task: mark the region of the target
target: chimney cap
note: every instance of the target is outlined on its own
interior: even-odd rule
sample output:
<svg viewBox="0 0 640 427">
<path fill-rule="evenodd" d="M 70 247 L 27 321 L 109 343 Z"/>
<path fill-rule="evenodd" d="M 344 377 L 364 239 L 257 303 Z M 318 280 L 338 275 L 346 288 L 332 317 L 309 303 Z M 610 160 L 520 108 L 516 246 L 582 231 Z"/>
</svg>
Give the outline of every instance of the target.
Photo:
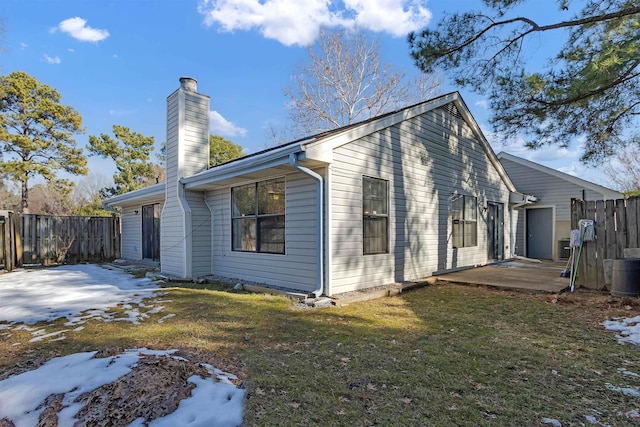
<svg viewBox="0 0 640 427">
<path fill-rule="evenodd" d="M 197 92 L 197 80 L 194 78 L 186 76 L 182 77 L 180 77 L 180 85 L 182 89 L 192 92 Z"/>
</svg>

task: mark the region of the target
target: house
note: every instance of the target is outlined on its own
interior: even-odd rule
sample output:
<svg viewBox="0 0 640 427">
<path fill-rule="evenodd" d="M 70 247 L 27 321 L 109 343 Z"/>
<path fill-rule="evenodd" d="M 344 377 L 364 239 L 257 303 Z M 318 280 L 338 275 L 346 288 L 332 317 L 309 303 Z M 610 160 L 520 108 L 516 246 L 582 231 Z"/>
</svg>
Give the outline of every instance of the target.
<svg viewBox="0 0 640 427">
<path fill-rule="evenodd" d="M 409 281 L 510 257 L 512 203 L 523 201 L 459 94 L 452 93 L 365 121 L 265 150 L 208 169 L 209 97 L 198 93 L 195 79 L 183 77 L 179 88 L 167 98 L 167 181 L 105 200 L 105 207 L 122 209 L 122 257 L 134 260 L 159 259 L 163 273 L 185 279 L 213 275 L 292 289 L 316 295 L 331 295 L 391 283 Z"/>
<path fill-rule="evenodd" d="M 515 251 L 517 255 L 540 259 L 551 259 L 555 260 L 568 258 L 570 233 L 571 198 L 586 200 L 603 200 L 624 198 L 623 194 L 608 188 L 513 155 L 505 152 L 501 152 L 497 155 L 515 186 L 522 192 L 536 195 L 537 203 L 523 207 L 516 229 Z"/>
</svg>

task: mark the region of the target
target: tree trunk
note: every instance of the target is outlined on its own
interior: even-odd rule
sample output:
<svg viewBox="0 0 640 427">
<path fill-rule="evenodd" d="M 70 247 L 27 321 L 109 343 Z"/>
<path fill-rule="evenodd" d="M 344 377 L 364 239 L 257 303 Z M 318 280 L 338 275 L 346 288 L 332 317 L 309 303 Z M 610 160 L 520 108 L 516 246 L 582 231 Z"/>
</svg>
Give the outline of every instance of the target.
<svg viewBox="0 0 640 427">
<path fill-rule="evenodd" d="M 28 181 L 26 177 L 22 182 L 22 190 L 21 192 L 22 196 L 20 208 L 20 212 L 21 214 L 26 213 L 28 213 Z"/>
</svg>

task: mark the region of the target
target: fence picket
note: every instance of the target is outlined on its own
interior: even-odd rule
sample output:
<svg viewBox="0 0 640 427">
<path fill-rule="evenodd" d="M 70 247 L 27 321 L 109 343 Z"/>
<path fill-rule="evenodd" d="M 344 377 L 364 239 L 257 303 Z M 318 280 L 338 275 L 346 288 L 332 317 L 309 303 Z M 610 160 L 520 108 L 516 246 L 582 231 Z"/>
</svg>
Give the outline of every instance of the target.
<svg viewBox="0 0 640 427">
<path fill-rule="evenodd" d="M 0 265 L 12 267 L 23 264 L 33 264 L 52 265 L 61 263 L 100 262 L 111 260 L 120 257 L 120 223 L 118 217 L 69 217 L 28 214 L 21 215 L 10 213 L 8 217 L 0 215 Z M 15 260 L 15 264 L 8 261 Z"/>
<path fill-rule="evenodd" d="M 603 268 L 603 259 L 610 259 L 623 258 L 623 249 L 640 247 L 640 242 L 638 234 L 638 226 L 640 211 L 640 197 L 630 197 L 632 198 L 592 202 L 586 202 L 572 198 L 571 213 L 572 230 L 577 224 L 577 220 L 581 218 L 591 219 L 596 218 L 596 240 L 591 242 L 585 242 L 577 278 L 576 284 L 593 289 L 603 289 L 604 285 Z M 595 212 L 591 211 L 593 205 Z"/>
</svg>

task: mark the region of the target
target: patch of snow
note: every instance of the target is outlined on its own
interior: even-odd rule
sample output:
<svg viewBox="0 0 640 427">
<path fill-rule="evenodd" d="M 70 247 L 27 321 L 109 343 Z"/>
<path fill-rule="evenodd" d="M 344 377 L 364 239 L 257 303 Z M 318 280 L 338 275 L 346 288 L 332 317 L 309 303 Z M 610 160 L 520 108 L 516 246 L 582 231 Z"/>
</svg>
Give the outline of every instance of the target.
<svg viewBox="0 0 640 427">
<path fill-rule="evenodd" d="M 639 391 L 635 389 L 630 387 L 626 387 L 624 388 L 615 386 L 609 383 L 606 383 L 605 385 L 607 389 L 618 392 L 620 392 L 627 396 L 634 397 L 640 397 L 640 393 Z"/>
<path fill-rule="evenodd" d="M 165 320 L 169 318 L 174 317 L 177 315 L 171 313 L 164 316 L 160 319 L 159 318 L 158 323 L 164 323 Z"/>
<path fill-rule="evenodd" d="M 618 371 L 622 373 L 623 375 L 627 376 L 636 377 L 640 377 L 640 375 L 636 373 L 629 371 L 624 368 L 618 368 Z"/>
<path fill-rule="evenodd" d="M 640 345 L 640 315 L 632 318 L 615 319 L 602 322 L 602 325 L 607 329 L 621 333 L 615 336 L 617 337 L 619 343 L 631 343 L 636 345 Z"/>
<path fill-rule="evenodd" d="M 103 358 L 93 358 L 95 352 L 79 353 L 52 359 L 37 369 L 10 377 L 0 382 L 0 417 L 7 417 L 18 427 L 35 426 L 43 409 L 42 404 L 49 395 L 56 393 L 64 394 L 63 407 L 58 414 L 58 425 L 74 425 L 74 417 L 82 408 L 82 403 L 75 402 L 76 398 L 83 393 L 91 391 L 103 385 L 113 382 L 130 372 L 143 354 L 152 355 L 170 355 L 177 350 L 161 351 L 153 351 L 145 349 L 130 349 L 119 355 Z M 212 378 L 204 379 L 198 376 L 193 376 L 188 380 L 196 385 L 190 397 L 181 401 L 175 412 L 152 422 L 151 426 L 166 426 L 187 425 L 195 427 L 200 426 L 233 426 L 242 424 L 244 391 L 225 381 L 216 382 Z M 142 426 L 144 420 L 138 419 L 130 426 Z M 227 378 L 233 377 L 230 373 Z"/>
<path fill-rule="evenodd" d="M 541 421 L 545 424 L 549 424 L 555 427 L 562 427 L 562 423 L 559 420 L 550 418 L 543 417 Z"/>
<path fill-rule="evenodd" d="M 63 330 L 62 330 L 46 334 L 39 334 L 35 337 L 29 340 L 29 342 L 38 342 L 43 340 L 47 338 L 53 337 L 64 333 L 70 331 L 67 329 Z M 44 328 L 43 330 L 37 331 L 38 332 L 44 332 Z"/>
<path fill-rule="evenodd" d="M 640 412 L 637 410 L 629 410 L 631 411 L 623 412 L 618 412 L 617 416 L 624 416 L 627 418 L 636 419 L 640 419 Z"/>
<path fill-rule="evenodd" d="M 203 379 L 198 376 L 191 376 L 189 382 L 195 383 L 196 387 L 192 392 L 191 397 L 181 401 L 176 411 L 164 417 L 152 421 L 148 427 L 168 427 L 179 426 L 206 427 L 215 425 L 230 426 L 242 425 L 242 415 L 244 392 L 233 385 L 220 382 L 215 382 L 211 379 Z"/>
<path fill-rule="evenodd" d="M 96 265 L 87 264 L 32 270 L 20 269 L 0 276 L 0 328 L 24 329 L 31 332 L 35 329 L 27 326 L 41 322 L 51 322 L 60 318 L 66 318 L 65 326 L 74 326 L 95 318 L 107 321 L 121 320 L 136 324 L 148 315 L 140 313 L 139 307 L 148 307 L 142 303 L 142 299 L 157 296 L 160 289 L 155 282 L 148 278 L 136 278 L 122 271 L 106 269 Z M 115 318 L 114 313 L 107 313 L 109 309 L 121 305 L 128 307 L 125 318 Z"/>
<path fill-rule="evenodd" d="M 165 306 L 159 306 L 152 308 L 153 309 L 147 311 L 146 314 L 156 314 L 160 312 L 164 307 Z"/>
</svg>

